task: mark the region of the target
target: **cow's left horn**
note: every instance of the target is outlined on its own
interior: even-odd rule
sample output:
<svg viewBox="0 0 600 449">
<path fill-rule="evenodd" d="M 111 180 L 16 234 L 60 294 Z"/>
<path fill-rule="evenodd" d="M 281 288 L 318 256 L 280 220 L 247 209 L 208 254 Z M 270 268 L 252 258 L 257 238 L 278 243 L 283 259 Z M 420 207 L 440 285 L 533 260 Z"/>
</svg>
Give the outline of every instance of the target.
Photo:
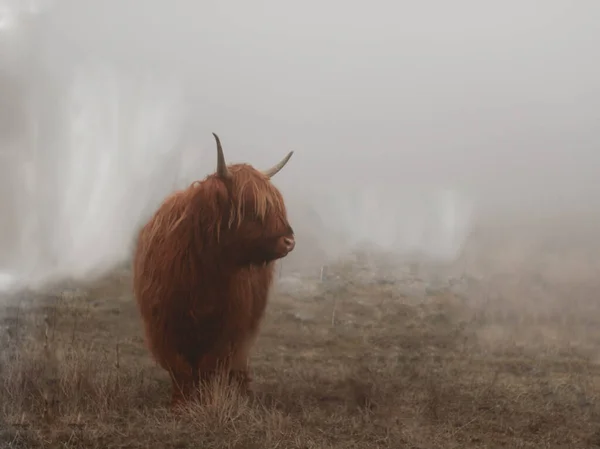
<svg viewBox="0 0 600 449">
<path fill-rule="evenodd" d="M 290 151 L 280 162 L 269 169 L 262 172 L 263 174 L 269 178 L 273 177 L 276 174 L 285 166 L 293 154 L 293 151 Z"/>
<path fill-rule="evenodd" d="M 217 134 L 213 132 L 213 135 L 216 141 L 217 147 L 217 168 L 216 172 L 219 177 L 224 178 L 229 178 L 230 176 L 229 172 L 226 165 L 223 151 L 221 143 L 219 138 Z"/>
</svg>

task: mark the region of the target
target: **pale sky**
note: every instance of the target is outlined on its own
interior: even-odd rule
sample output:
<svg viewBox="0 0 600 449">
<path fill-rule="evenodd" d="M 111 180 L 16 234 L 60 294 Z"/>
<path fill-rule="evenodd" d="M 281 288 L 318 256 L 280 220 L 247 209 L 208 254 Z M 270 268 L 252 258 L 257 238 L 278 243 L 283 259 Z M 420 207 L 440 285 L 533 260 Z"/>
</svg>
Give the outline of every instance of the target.
<svg viewBox="0 0 600 449">
<path fill-rule="evenodd" d="M 600 207 L 600 160 L 598 131 L 600 127 L 600 62 L 596 56 L 600 35 L 600 2 L 589 0 L 452 1 L 306 1 L 302 2 L 260 1 L 55 0 L 45 16 L 21 27 L 21 39 L 3 40 L 4 50 L 29 62 L 13 67 L 43 67 L 36 88 L 71 75 L 76 64 L 89 63 L 131 76 L 133 86 L 144 76 L 153 76 L 156 100 L 170 123 L 135 131 L 164 149 L 185 135 L 188 151 L 198 151 L 184 167 L 186 179 L 201 178 L 214 170 L 216 158 L 211 131 L 220 134 L 228 162 L 248 162 L 261 168 L 274 164 L 292 148 L 296 153 L 275 181 L 288 195 L 301 196 L 310 203 L 312 191 L 332 193 L 376 185 L 392 197 L 429 189 L 455 189 L 473 200 L 479 209 L 510 209 L 568 211 L 571 206 L 592 209 Z M 187 129 L 173 127 L 185 119 Z M 14 51 L 21 45 L 32 53 Z"/>
<path fill-rule="evenodd" d="M 309 1 L 209 2 L 138 0 L 93 2 L 64 0 L 64 12 L 56 15 L 52 36 L 62 35 L 64 45 L 115 58 L 127 65 L 152 67 L 165 73 L 185 76 L 195 111 L 192 121 L 203 147 L 212 146 L 210 131 L 217 131 L 227 144 L 229 157 L 268 165 L 290 149 L 298 151 L 284 178 L 297 183 L 309 169 L 314 182 L 331 183 L 328 173 L 335 168 L 341 178 L 373 177 L 375 172 L 388 183 L 404 179 L 409 184 L 429 179 L 491 194 L 512 184 L 506 194 L 521 196 L 523 190 L 579 189 L 590 184 L 596 171 L 597 127 L 600 123 L 600 65 L 594 55 L 599 38 L 600 3 L 593 1 L 527 1 L 487 2 L 478 1 L 370 2 Z"/>
</svg>

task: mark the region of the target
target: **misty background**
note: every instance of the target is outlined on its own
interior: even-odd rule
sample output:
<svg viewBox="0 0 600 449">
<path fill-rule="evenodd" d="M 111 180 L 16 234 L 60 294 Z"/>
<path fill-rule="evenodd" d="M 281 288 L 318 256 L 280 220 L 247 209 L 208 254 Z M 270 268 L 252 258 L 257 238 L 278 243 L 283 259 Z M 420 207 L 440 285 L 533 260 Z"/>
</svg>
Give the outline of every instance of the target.
<svg viewBox="0 0 600 449">
<path fill-rule="evenodd" d="M 213 172 L 217 163 L 212 131 L 220 135 L 228 163 L 247 162 L 260 169 L 273 165 L 292 149 L 296 153 L 274 180 L 285 196 L 298 244 L 290 258 L 319 266 L 365 243 L 399 255 L 421 253 L 444 261 L 458 257 L 467 238 L 479 222 L 531 220 L 540 229 L 568 221 L 589 221 L 600 205 L 598 134 L 600 119 L 600 64 L 594 52 L 599 40 L 600 3 L 591 1 L 405 2 L 217 2 L 138 0 L 0 2 L 0 271 L 30 281 L 59 276 L 83 276 L 106 269 L 128 256 L 135 233 L 169 192 Z"/>
</svg>

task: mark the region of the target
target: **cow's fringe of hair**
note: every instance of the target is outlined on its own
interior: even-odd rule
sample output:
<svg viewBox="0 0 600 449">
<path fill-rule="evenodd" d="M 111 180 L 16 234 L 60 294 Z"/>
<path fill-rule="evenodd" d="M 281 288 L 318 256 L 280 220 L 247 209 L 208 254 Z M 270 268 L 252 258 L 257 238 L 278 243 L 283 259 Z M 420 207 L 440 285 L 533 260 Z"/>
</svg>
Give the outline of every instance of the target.
<svg viewBox="0 0 600 449">
<path fill-rule="evenodd" d="M 243 165 L 230 167 L 230 171 L 234 174 L 233 190 L 233 197 L 238 198 L 237 207 L 232 207 L 232 212 L 229 219 L 228 226 L 230 229 L 234 224 L 239 227 L 248 212 L 245 209 L 246 203 L 245 198 L 250 193 L 254 199 L 254 207 L 252 213 L 261 221 L 265 219 L 269 211 L 276 213 L 285 213 L 285 205 L 281 196 L 273 185 L 261 174 Z"/>
<path fill-rule="evenodd" d="M 230 229 L 234 226 L 239 227 L 249 212 L 260 221 L 265 220 L 269 212 L 276 215 L 285 214 L 285 205 L 282 197 L 274 186 L 262 174 L 246 164 L 239 164 L 228 167 L 233 177 L 230 185 L 231 197 L 237 200 L 230 203 L 230 211 L 227 225 Z M 151 223 L 150 235 L 159 232 L 174 232 L 189 217 L 195 212 L 190 207 L 190 198 L 200 193 L 208 199 L 218 191 L 220 180 L 213 174 L 201 181 L 193 181 L 188 188 L 174 193 L 166 199 L 162 207 L 168 208 L 155 216 Z M 222 211 L 210 209 L 215 205 L 208 200 L 202 213 L 213 218 L 208 228 L 206 222 L 203 227 L 204 232 L 213 233 L 218 242 L 223 216 Z M 254 200 L 253 210 L 247 210 L 247 203 L 246 199 L 249 194 Z M 202 194 L 197 190 L 201 188 Z"/>
</svg>

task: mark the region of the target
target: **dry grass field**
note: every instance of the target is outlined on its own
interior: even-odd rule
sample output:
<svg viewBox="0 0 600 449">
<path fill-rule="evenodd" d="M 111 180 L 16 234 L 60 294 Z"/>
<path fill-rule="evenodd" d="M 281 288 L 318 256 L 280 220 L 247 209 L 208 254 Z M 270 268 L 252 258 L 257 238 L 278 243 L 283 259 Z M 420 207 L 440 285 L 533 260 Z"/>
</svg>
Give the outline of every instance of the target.
<svg viewBox="0 0 600 449">
<path fill-rule="evenodd" d="M 546 248 L 497 240 L 470 252 L 468 263 L 459 261 L 445 275 L 455 280 L 422 281 L 406 273 L 402 276 L 388 268 L 384 275 L 367 277 L 357 261 L 330 267 L 327 280 L 280 281 L 275 289 L 253 359 L 254 395 L 243 398 L 217 384 L 205 393 L 206 401 L 176 415 L 168 410 L 170 386 L 166 373 L 156 366 L 146 350 L 126 270 L 93 283 L 20 294 L 5 300 L 7 306 L 2 312 L 2 363 L 0 367 L 0 448 L 204 448 L 259 449 L 276 448 L 363 449 L 374 448 L 600 448 L 600 313 L 598 263 L 589 245 Z M 419 276 L 428 277 L 426 267 Z"/>
</svg>

